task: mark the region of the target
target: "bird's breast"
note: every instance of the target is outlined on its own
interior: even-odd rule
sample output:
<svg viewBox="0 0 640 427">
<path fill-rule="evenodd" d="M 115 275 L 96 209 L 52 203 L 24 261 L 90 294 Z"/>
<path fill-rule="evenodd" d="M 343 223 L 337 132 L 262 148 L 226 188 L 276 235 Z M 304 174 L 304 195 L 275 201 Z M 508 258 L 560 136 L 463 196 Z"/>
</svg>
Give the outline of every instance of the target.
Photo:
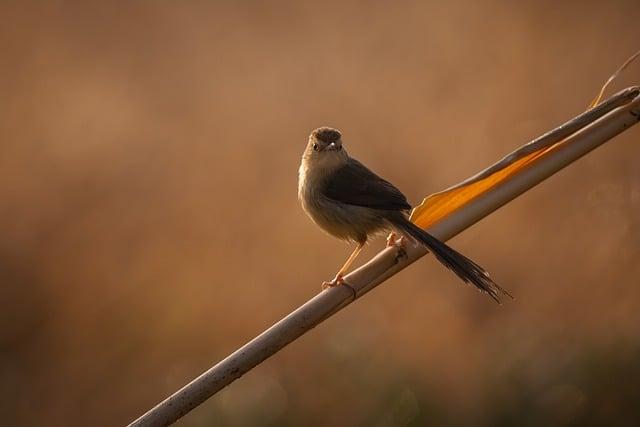
<svg viewBox="0 0 640 427">
<path fill-rule="evenodd" d="M 367 236 L 388 227 L 387 223 L 375 209 L 342 203 L 325 196 L 322 191 L 325 180 L 308 169 L 301 167 L 299 177 L 299 184 L 298 193 L 303 208 L 313 221 L 326 232 L 340 239 L 361 242 L 367 241 Z"/>
</svg>

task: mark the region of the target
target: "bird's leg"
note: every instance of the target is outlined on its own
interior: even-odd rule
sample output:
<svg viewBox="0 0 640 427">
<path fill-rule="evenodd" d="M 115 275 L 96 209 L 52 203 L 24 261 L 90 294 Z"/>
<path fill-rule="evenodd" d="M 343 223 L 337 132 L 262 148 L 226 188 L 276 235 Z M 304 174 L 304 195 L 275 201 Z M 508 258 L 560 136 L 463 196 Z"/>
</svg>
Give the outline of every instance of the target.
<svg viewBox="0 0 640 427">
<path fill-rule="evenodd" d="M 332 281 L 328 282 L 323 282 L 322 289 L 326 289 L 332 287 L 344 284 L 343 276 L 360 253 L 364 246 L 364 242 L 362 243 L 358 243 L 358 245 L 349 257 L 345 263 L 336 275 Z"/>
<path fill-rule="evenodd" d="M 386 247 L 397 247 L 395 248 L 403 249 L 403 245 L 405 241 L 406 240 L 404 235 L 397 238 L 397 235 L 393 232 L 391 232 L 387 238 L 386 243 Z"/>
</svg>

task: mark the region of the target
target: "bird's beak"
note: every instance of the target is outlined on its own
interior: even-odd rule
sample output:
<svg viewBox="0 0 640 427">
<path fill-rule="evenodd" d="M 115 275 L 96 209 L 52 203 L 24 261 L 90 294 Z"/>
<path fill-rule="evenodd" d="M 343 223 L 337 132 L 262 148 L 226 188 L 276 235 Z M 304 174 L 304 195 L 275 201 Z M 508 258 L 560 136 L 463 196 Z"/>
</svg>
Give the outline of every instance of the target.
<svg viewBox="0 0 640 427">
<path fill-rule="evenodd" d="M 329 144 L 325 149 L 330 151 L 339 150 L 341 149 L 341 144 L 333 142 Z"/>
</svg>

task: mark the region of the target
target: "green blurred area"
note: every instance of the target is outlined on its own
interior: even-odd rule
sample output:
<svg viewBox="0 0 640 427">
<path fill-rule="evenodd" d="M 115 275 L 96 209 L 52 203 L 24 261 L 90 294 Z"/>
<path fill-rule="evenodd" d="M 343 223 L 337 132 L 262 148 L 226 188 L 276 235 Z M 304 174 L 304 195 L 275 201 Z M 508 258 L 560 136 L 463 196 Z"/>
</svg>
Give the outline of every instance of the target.
<svg viewBox="0 0 640 427">
<path fill-rule="evenodd" d="M 402 189 L 412 204 L 479 171 L 511 150 L 583 111 L 609 75 L 638 48 L 637 25 L 640 13 L 635 1 L 546 3 L 534 1 L 378 2 L 74 2 L 4 2 L 0 5 L 0 259 L 0 406 L 6 426 L 124 425 L 310 298 L 342 263 L 352 248 L 323 234 L 303 213 L 296 198 L 296 170 L 310 130 L 326 124 L 341 129 L 348 152 Z M 273 357 L 184 418 L 184 426 L 341 425 L 528 426 L 639 425 L 638 405 L 640 208 L 640 128 L 633 128 L 452 240 L 450 244 L 485 267 L 517 299 L 498 307 L 431 259 L 421 260 Z M 638 65 L 630 66 L 616 88 L 640 83 Z M 366 250 L 361 262 L 384 246 L 376 240 Z"/>
</svg>

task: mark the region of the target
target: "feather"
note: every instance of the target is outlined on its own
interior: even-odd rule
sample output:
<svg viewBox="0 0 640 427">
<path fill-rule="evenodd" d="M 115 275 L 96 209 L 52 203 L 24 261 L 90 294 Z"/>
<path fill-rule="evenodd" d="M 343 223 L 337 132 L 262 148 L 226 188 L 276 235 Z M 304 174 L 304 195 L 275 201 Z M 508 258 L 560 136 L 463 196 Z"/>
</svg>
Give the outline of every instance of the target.
<svg viewBox="0 0 640 427">
<path fill-rule="evenodd" d="M 321 192 L 327 198 L 346 204 L 383 210 L 402 211 L 412 209 L 406 198 L 397 188 L 371 171 L 355 159 L 349 158 L 346 164 L 335 171 L 324 183 Z"/>
</svg>

